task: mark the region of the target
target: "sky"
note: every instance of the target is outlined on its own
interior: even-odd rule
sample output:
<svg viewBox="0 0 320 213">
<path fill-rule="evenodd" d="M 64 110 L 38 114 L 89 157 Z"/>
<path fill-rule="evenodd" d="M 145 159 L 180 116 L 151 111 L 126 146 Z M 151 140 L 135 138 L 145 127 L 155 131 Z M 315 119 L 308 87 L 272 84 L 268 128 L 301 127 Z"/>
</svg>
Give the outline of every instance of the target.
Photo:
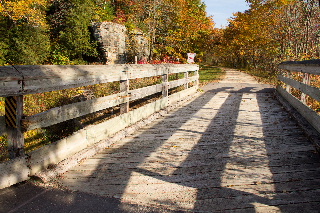
<svg viewBox="0 0 320 213">
<path fill-rule="evenodd" d="M 217 28 L 226 27 L 228 24 L 227 18 L 228 19 L 233 16 L 232 14 L 236 12 L 243 12 L 247 9 L 249 8 L 248 5 L 245 0 L 202 0 L 207 6 L 207 11 L 208 15 L 212 15 Z"/>
</svg>

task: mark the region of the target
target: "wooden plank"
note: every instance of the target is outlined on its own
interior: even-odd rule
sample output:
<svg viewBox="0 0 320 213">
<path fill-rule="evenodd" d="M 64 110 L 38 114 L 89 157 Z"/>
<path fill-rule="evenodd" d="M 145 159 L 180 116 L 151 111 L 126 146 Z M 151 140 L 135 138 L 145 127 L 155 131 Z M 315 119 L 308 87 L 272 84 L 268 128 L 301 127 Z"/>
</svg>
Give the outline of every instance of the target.
<svg viewBox="0 0 320 213">
<path fill-rule="evenodd" d="M 169 93 L 169 84 L 168 80 L 169 82 L 168 76 L 170 75 L 166 74 L 163 74 L 162 79 L 163 77 L 163 81 L 162 86 L 163 84 L 162 94 L 163 98 L 168 97 Z"/>
<path fill-rule="evenodd" d="M 23 120 L 23 126 L 25 130 L 30 130 L 38 128 L 47 127 L 55 124 L 88 114 L 92 113 L 111 107 L 119 105 L 126 102 L 128 98 L 124 92 L 117 94 L 99 98 L 76 103 L 54 108 L 44 112 L 28 117 Z"/>
<path fill-rule="evenodd" d="M 23 114 L 23 96 L 19 95 L 21 96 L 8 97 L 6 98 L 5 103 L 5 117 L 6 129 L 8 141 L 8 146 L 9 154 L 11 159 L 22 156 L 24 156 L 24 137 L 21 126 L 21 121 Z"/>
<path fill-rule="evenodd" d="M 163 75 L 166 71 L 165 67 L 162 65 L 143 64 L 133 64 L 131 65 L 127 65 L 126 69 L 128 74 L 128 79 L 133 79 L 149 77 L 158 76 Z"/>
<path fill-rule="evenodd" d="M 156 65 L 146 64 L 142 65 L 136 64 L 138 65 L 70 65 L 66 66 L 58 65 L 29 65 L 5 66 L 0 68 L 0 96 L 8 96 L 29 94 L 46 92 L 90 85 L 110 82 L 123 80 L 127 79 L 126 74 L 128 72 L 128 79 L 149 77 L 172 73 L 177 73 L 189 71 L 195 71 L 199 69 L 199 65 L 177 64 L 164 64 Z"/>
<path fill-rule="evenodd" d="M 198 71 L 199 69 L 199 65 L 195 64 L 167 64 L 165 65 L 168 71 L 168 74 L 179 73 L 189 71 Z"/>
<path fill-rule="evenodd" d="M 0 66 L 0 95 L 1 97 L 14 96 L 20 93 L 22 89 L 22 82 L 23 78 L 21 74 L 11 66 Z"/>
<path fill-rule="evenodd" d="M 297 89 L 310 96 L 316 100 L 320 102 L 320 89 L 316 87 L 311 86 L 295 80 L 293 79 L 288 78 L 281 75 L 279 75 L 278 78 L 281 81 L 287 84 L 292 86 Z"/>
<path fill-rule="evenodd" d="M 310 76 L 310 74 L 308 73 L 304 73 L 303 83 L 302 81 L 302 83 L 309 86 L 310 84 L 310 79 L 311 81 Z M 307 94 L 302 92 L 301 96 L 301 100 L 306 106 L 307 102 Z M 317 93 L 320 94 L 320 92 Z"/>
<path fill-rule="evenodd" d="M 124 93 L 126 97 L 127 95 L 128 97 L 129 89 L 129 80 L 127 79 L 125 80 L 121 80 L 120 83 L 120 92 Z M 129 99 L 127 99 L 127 101 L 121 104 L 120 107 L 120 113 L 123 114 L 129 112 Z"/>
<path fill-rule="evenodd" d="M 12 160 L 0 163 L 0 189 L 2 189 L 10 186 L 15 184 L 29 179 L 29 174 L 30 174 L 26 159 L 24 157 L 20 157 L 18 158 L 12 159 Z"/>
<path fill-rule="evenodd" d="M 175 93 L 169 96 L 169 105 L 171 105 L 177 102 L 182 100 L 186 97 L 194 94 L 197 92 L 197 87 L 193 86 L 195 87 L 191 87 L 182 91 Z"/>
<path fill-rule="evenodd" d="M 29 65 L 25 66 L 14 66 L 23 75 L 24 79 L 24 85 L 23 90 L 21 94 L 26 94 L 39 93 L 57 90 L 59 90 L 103 83 L 111 82 L 116 81 L 120 81 L 122 77 L 122 71 L 126 68 L 123 66 L 91 65 L 64 66 L 56 65 L 32 65 L 34 66 Z"/>
<path fill-rule="evenodd" d="M 180 80 L 170 81 L 169 84 L 169 89 L 174 88 L 179 86 L 184 85 L 188 82 L 188 79 L 178 79 Z"/>
<path fill-rule="evenodd" d="M 7 133 L 6 132 L 5 117 L 4 116 L 0 116 L 0 136 L 1 136 Z"/>
<path fill-rule="evenodd" d="M 278 85 L 277 90 L 281 95 L 284 98 L 303 116 L 320 134 L 320 118 L 319 114 L 307 106 L 305 105 L 299 100 L 295 97 L 290 94 L 285 90 L 281 87 L 279 86 Z"/>
<path fill-rule="evenodd" d="M 318 75 L 320 75 L 320 60 L 310 60 L 306 61 L 297 61 L 299 62 L 290 61 L 281 63 L 278 67 L 281 69 L 284 69 L 289 71 L 298 72 L 308 73 Z"/>
<path fill-rule="evenodd" d="M 185 72 L 184 75 L 184 77 L 186 81 L 184 87 L 186 89 L 190 88 L 189 87 L 189 72 Z"/>
<path fill-rule="evenodd" d="M 154 85 L 146 87 L 133 90 L 130 91 L 130 101 L 131 101 L 143 98 L 147 96 L 149 96 L 158 93 L 162 91 L 163 85 L 161 84 L 156 84 L 158 85 Z"/>
</svg>

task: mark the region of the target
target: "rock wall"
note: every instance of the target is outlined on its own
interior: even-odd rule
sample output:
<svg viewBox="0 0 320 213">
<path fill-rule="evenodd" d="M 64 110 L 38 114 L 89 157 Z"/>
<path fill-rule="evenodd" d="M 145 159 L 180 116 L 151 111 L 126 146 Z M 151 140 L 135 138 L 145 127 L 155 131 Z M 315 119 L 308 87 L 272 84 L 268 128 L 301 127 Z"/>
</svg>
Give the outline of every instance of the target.
<svg viewBox="0 0 320 213">
<path fill-rule="evenodd" d="M 99 42 L 102 53 L 105 60 L 107 64 L 119 64 L 130 63 L 134 62 L 134 57 L 137 56 L 139 61 L 140 60 L 148 58 L 150 53 L 149 48 L 149 43 L 147 39 L 141 31 L 137 30 L 133 30 L 132 32 L 128 33 L 126 27 L 120 24 L 109 22 L 101 22 L 93 24 L 93 30 L 95 39 Z"/>
<path fill-rule="evenodd" d="M 94 23 L 93 26 L 94 36 L 99 43 L 104 58 L 107 64 L 122 64 L 126 63 L 126 34 L 127 30 L 125 26 L 116 23 L 108 22 L 101 22 L 97 23 Z"/>
</svg>

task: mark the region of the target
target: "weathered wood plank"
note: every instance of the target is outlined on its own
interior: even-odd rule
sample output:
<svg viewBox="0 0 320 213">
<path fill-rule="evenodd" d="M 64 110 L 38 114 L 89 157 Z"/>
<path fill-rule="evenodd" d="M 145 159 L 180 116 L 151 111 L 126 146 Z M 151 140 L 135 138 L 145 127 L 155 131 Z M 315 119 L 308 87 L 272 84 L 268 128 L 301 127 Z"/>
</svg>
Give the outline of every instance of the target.
<svg viewBox="0 0 320 213">
<path fill-rule="evenodd" d="M 6 134 L 6 131 L 5 118 L 4 116 L 0 116 L 0 136 Z"/>
<path fill-rule="evenodd" d="M 199 65 L 195 64 L 167 64 L 167 66 L 168 74 L 179 73 L 188 71 L 192 72 L 190 71 L 198 71 L 199 69 Z"/>
<path fill-rule="evenodd" d="M 47 127 L 59 123 L 82 116 L 88 114 L 96 112 L 107 108 L 119 105 L 126 102 L 128 98 L 124 92 L 117 94 L 95 99 L 85 101 L 54 108 L 44 112 L 28 117 L 23 120 L 23 126 L 26 130 L 30 130 L 38 128 Z"/>
<path fill-rule="evenodd" d="M 292 61 L 284 62 L 280 64 L 279 63 L 279 68 L 282 69 L 289 70 L 287 71 L 299 72 L 308 73 L 318 75 L 320 75 L 320 60 L 310 60 L 306 61 L 300 61 L 296 62 Z"/>
<path fill-rule="evenodd" d="M 13 96 L 20 93 L 22 89 L 22 84 L 21 82 L 23 79 L 22 75 L 16 70 L 11 66 L 0 66 L 0 97 Z"/>
<path fill-rule="evenodd" d="M 120 92 L 124 93 L 125 96 L 128 96 L 129 90 L 129 86 L 130 82 L 127 78 L 126 80 L 121 80 L 120 83 Z M 129 112 L 129 99 L 127 99 L 127 101 L 121 104 L 120 105 L 120 112 L 121 114 Z"/>
<path fill-rule="evenodd" d="M 128 78 L 131 79 L 141 78 L 148 77 L 157 76 L 165 74 L 169 74 L 178 73 L 189 71 L 197 71 L 199 70 L 199 66 L 194 64 L 157 64 L 159 65 L 145 64 L 141 65 L 137 64 L 133 64 L 131 65 L 127 65 L 126 69 L 128 72 Z"/>
<path fill-rule="evenodd" d="M 116 81 L 120 81 L 123 75 L 123 72 L 125 68 L 123 65 L 119 66 L 93 65 L 62 66 L 58 65 L 35 65 L 33 66 L 30 65 L 26 66 L 14 66 L 23 75 L 24 79 L 24 85 L 23 89 L 22 94 L 26 94 L 39 93 L 51 91 L 78 87 Z"/>
<path fill-rule="evenodd" d="M 162 65 L 143 64 L 131 64 L 133 65 L 128 65 L 126 66 L 126 70 L 128 75 L 128 79 L 133 79 L 149 77 L 158 76 L 165 74 L 167 72 L 164 66 Z"/>
<path fill-rule="evenodd" d="M 182 91 L 175 93 L 169 96 L 169 105 L 173 104 L 174 103 L 184 99 L 186 97 L 190 95 L 192 95 L 196 93 L 197 91 L 197 87 L 193 86 L 195 87 L 191 87 Z"/>
<path fill-rule="evenodd" d="M 284 98 L 303 116 L 320 134 L 320 118 L 319 114 L 307 106 L 305 105 L 299 100 L 295 97 L 290 94 L 285 90 L 281 87 L 279 86 L 278 85 L 277 90 L 282 96 Z"/>
<path fill-rule="evenodd" d="M 22 156 L 24 156 L 24 136 L 21 127 L 21 121 L 23 114 L 23 96 L 21 95 L 19 96 L 11 97 L 7 97 L 5 101 L 5 106 L 6 108 L 5 113 L 6 131 L 8 139 L 8 144 L 9 154 L 11 159 Z"/>
<path fill-rule="evenodd" d="M 156 76 L 166 74 L 190 71 L 196 71 L 199 69 L 199 65 L 177 64 L 164 64 L 156 65 L 147 64 L 143 65 L 70 65 L 66 66 L 56 65 L 31 65 L 5 66 L 0 68 L 0 96 L 7 96 L 20 95 L 45 92 L 65 89 L 110 82 L 123 80 L 127 79 L 126 74 L 128 72 L 128 79 L 132 79 Z"/>
<path fill-rule="evenodd" d="M 136 100 L 141 98 L 155 94 L 161 92 L 163 88 L 163 85 L 161 84 L 156 84 L 158 85 L 154 85 L 137 89 L 133 90 L 130 91 L 130 101 Z"/>
<path fill-rule="evenodd" d="M 169 84 L 169 89 L 174 88 L 179 86 L 184 85 L 189 82 L 188 79 L 180 79 L 178 80 L 170 81 Z"/>
<path fill-rule="evenodd" d="M 311 86 L 295 80 L 293 79 L 288 78 L 281 75 L 280 76 L 279 74 L 278 79 L 287 84 L 290 85 L 308 95 L 315 99 L 315 100 L 320 101 L 320 89 L 316 87 Z"/>
</svg>

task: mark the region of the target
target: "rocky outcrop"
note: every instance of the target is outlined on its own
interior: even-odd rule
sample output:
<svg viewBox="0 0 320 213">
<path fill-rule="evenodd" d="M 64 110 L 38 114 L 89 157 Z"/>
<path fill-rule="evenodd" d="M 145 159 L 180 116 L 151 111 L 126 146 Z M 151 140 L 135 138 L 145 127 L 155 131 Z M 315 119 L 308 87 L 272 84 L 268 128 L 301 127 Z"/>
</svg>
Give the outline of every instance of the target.
<svg viewBox="0 0 320 213">
<path fill-rule="evenodd" d="M 97 22 L 99 23 L 94 23 L 93 26 L 94 36 L 99 43 L 104 58 L 107 64 L 121 64 L 126 63 L 126 40 L 127 30 L 125 26 L 120 24 L 109 22 Z"/>
</svg>

